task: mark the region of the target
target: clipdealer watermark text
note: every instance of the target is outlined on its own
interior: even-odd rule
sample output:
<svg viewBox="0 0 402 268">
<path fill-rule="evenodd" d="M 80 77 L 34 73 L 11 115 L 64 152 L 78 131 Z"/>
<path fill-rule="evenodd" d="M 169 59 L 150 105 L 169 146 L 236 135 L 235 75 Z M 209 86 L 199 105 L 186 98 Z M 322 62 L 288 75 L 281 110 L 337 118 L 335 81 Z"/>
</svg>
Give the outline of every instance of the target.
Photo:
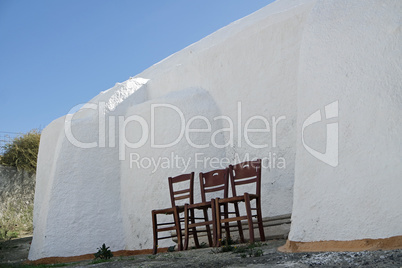
<svg viewBox="0 0 402 268">
<path fill-rule="evenodd" d="M 243 125 L 242 106 L 241 102 L 237 102 L 237 115 L 234 120 L 231 117 L 222 115 L 212 118 L 208 118 L 202 115 L 197 115 L 190 118 L 186 119 L 183 112 L 180 108 L 171 104 L 167 104 L 163 103 L 150 105 L 150 118 L 149 123 L 145 118 L 138 115 L 124 116 L 118 116 L 117 121 L 115 115 L 106 116 L 106 106 L 104 102 L 99 102 L 99 104 L 86 104 L 82 109 L 97 110 L 98 124 L 98 141 L 85 142 L 81 141 L 74 136 L 72 129 L 72 122 L 74 119 L 74 113 L 70 113 L 66 116 L 65 123 L 65 134 L 70 143 L 79 148 L 112 148 L 118 146 L 119 150 L 119 160 L 125 160 L 127 148 L 135 149 L 143 147 L 149 142 L 150 148 L 169 148 L 174 146 L 184 139 L 193 149 L 202 149 L 210 147 L 214 147 L 220 149 L 228 147 L 242 147 L 244 141 L 248 147 L 256 149 L 273 148 L 277 147 L 277 130 L 280 123 L 286 119 L 286 116 L 272 116 L 271 121 L 265 117 L 260 115 L 256 115 L 249 117 Z M 177 114 L 180 119 L 180 125 L 178 137 L 172 137 L 172 141 L 164 144 L 156 143 L 156 135 L 166 135 L 163 133 L 158 133 L 158 129 L 155 123 L 155 119 L 159 116 L 163 117 L 164 109 L 169 109 Z M 138 140 L 134 142 L 130 141 L 127 136 L 127 129 L 130 124 L 137 124 L 140 128 L 140 136 Z M 200 144 L 200 140 L 192 140 L 190 133 L 196 133 L 204 135 L 210 135 L 208 143 Z M 256 134 L 261 133 L 266 135 L 266 139 L 259 143 L 252 139 L 250 134 Z M 217 140 L 217 135 L 225 133 L 226 138 L 223 144 L 219 144 Z M 204 124 L 205 128 L 197 128 L 193 126 L 195 122 Z M 227 126 L 213 131 L 213 125 L 225 125 Z M 253 127 L 253 124 L 257 124 L 261 127 Z M 237 134 L 237 138 L 235 141 L 235 134 Z"/>
<path fill-rule="evenodd" d="M 70 143 L 79 148 L 111 148 L 118 147 L 119 160 L 125 161 L 128 154 L 130 158 L 130 166 L 145 167 L 163 168 L 181 165 L 186 170 L 192 161 L 197 165 L 208 162 L 212 168 L 226 167 L 229 162 L 228 158 L 203 157 L 199 154 L 195 154 L 193 159 L 189 158 L 185 159 L 178 155 L 172 154 L 168 163 L 167 157 L 144 157 L 129 150 L 127 155 L 127 148 L 136 149 L 146 146 L 150 149 L 157 148 L 173 148 L 184 139 L 188 145 L 195 149 L 201 149 L 212 147 L 219 149 L 236 147 L 240 148 L 244 145 L 248 148 L 274 150 L 277 146 L 278 134 L 278 125 L 283 125 L 287 116 L 272 116 L 270 120 L 261 115 L 255 115 L 244 120 L 242 113 L 242 104 L 239 100 L 237 104 L 237 114 L 231 117 L 224 115 L 208 118 L 202 115 L 197 115 L 186 119 L 180 108 L 171 104 L 163 103 L 150 105 L 150 116 L 149 121 L 139 115 L 123 116 L 111 115 L 106 112 L 106 106 L 104 102 L 86 104 L 78 111 L 92 110 L 92 115 L 97 116 L 98 139 L 85 142 L 74 136 L 72 128 L 75 113 L 71 113 L 77 106 L 72 109 L 66 117 L 64 124 L 65 135 Z M 317 110 L 304 120 L 301 131 L 301 140 L 304 147 L 313 157 L 333 167 L 338 166 L 338 101 L 333 101 L 321 109 Z M 158 135 L 165 135 L 154 122 L 157 117 L 163 118 L 166 109 L 176 113 L 180 123 L 177 136 L 169 137 L 171 140 L 160 143 L 156 142 Z M 323 153 L 309 146 L 306 142 L 304 133 L 306 128 L 317 123 L 325 123 L 326 120 L 333 120 L 326 123 L 325 149 Z M 266 155 L 270 155 L 271 168 L 282 168 L 286 166 L 284 159 L 271 152 L 265 152 Z M 136 125 L 135 129 L 138 140 L 131 141 L 127 138 L 134 133 L 127 134 L 129 128 L 132 124 Z M 210 136 L 206 139 L 191 138 L 191 133 Z M 223 134 L 225 139 L 219 143 L 217 137 Z M 259 139 L 252 139 L 253 135 L 260 135 Z M 215 129 L 220 126 L 227 126 L 219 129 Z M 277 164 L 272 163 L 278 158 Z"/>
</svg>

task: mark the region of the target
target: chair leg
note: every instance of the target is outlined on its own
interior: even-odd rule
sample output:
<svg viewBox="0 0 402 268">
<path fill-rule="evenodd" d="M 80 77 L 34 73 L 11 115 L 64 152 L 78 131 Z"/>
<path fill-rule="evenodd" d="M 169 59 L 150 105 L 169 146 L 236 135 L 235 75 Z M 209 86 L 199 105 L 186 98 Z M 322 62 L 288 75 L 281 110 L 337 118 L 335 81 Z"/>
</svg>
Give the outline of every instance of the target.
<svg viewBox="0 0 402 268">
<path fill-rule="evenodd" d="M 157 247 L 158 247 L 157 243 L 158 239 L 157 224 L 157 216 L 155 212 L 153 211 L 152 210 L 152 215 L 153 231 L 153 249 L 152 254 L 156 254 L 157 252 Z"/>
<path fill-rule="evenodd" d="M 248 193 L 245 193 L 244 196 L 246 208 L 247 216 L 248 223 L 249 227 L 250 243 L 254 243 L 254 229 L 252 217 L 252 213 L 251 209 L 250 198 Z"/>
<path fill-rule="evenodd" d="M 257 217 L 259 229 L 260 237 L 260 239 L 262 242 L 266 240 L 265 237 L 264 227 L 263 224 L 261 208 L 260 199 L 257 199 L 256 204 L 257 202 Z"/>
<path fill-rule="evenodd" d="M 221 242 L 221 224 L 220 209 L 219 198 L 216 198 L 215 201 L 215 206 L 216 224 L 216 231 L 215 246 L 218 247 L 220 246 Z"/>
<path fill-rule="evenodd" d="M 184 213 L 184 223 L 185 233 L 184 246 L 184 250 L 187 250 L 188 248 L 189 232 L 189 227 L 188 221 L 189 223 L 188 208 L 188 204 L 185 204 Z"/>
<path fill-rule="evenodd" d="M 205 225 L 206 229 L 208 238 L 209 246 L 212 247 L 213 245 L 212 237 L 211 232 L 211 230 L 209 224 L 207 224 Z M 204 221 L 207 222 L 209 221 L 208 212 L 206 208 L 204 210 L 203 208 L 204 217 Z"/>
<path fill-rule="evenodd" d="M 177 207 L 178 206 L 174 207 L 174 214 L 173 212 L 174 221 L 176 225 L 176 230 L 178 241 L 178 251 L 182 251 L 183 250 L 182 239 L 181 227 L 180 222 L 179 215 Z"/>
<path fill-rule="evenodd" d="M 211 199 L 211 206 L 213 227 L 213 241 L 212 246 L 215 247 L 216 245 L 217 230 L 216 217 L 216 209 L 215 199 Z"/>
<path fill-rule="evenodd" d="M 225 226 L 226 238 L 227 243 L 229 243 L 230 237 L 230 233 L 229 222 L 225 222 Z M 224 215 L 225 219 L 228 219 L 229 218 L 228 209 L 228 203 L 224 204 Z"/>
<path fill-rule="evenodd" d="M 245 243 L 244 235 L 243 232 L 242 225 L 241 221 L 237 221 L 238 230 L 240 238 L 240 242 L 243 243 Z M 234 203 L 235 210 L 236 216 L 236 217 L 240 217 L 240 215 L 238 203 Z"/>
<path fill-rule="evenodd" d="M 199 239 L 198 241 L 198 236 L 197 232 L 196 227 L 193 227 L 192 229 L 192 233 L 194 241 L 196 248 L 200 248 Z M 195 214 L 194 209 L 192 209 L 190 210 L 191 216 L 191 223 L 194 224 L 195 222 Z"/>
</svg>

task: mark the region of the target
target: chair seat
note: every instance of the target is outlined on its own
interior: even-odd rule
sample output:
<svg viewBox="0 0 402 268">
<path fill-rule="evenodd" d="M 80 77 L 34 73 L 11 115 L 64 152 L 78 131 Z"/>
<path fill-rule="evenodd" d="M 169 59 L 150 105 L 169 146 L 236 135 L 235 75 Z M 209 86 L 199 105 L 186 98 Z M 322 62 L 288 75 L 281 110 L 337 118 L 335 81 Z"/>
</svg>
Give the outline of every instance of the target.
<svg viewBox="0 0 402 268">
<path fill-rule="evenodd" d="M 240 196 L 231 197 L 227 198 L 223 198 L 219 199 L 219 203 L 223 203 L 221 204 L 228 203 L 236 203 L 240 202 L 245 201 L 245 199 L 244 195 L 240 195 Z M 255 194 L 249 194 L 250 200 L 256 199 L 259 197 Z"/>
<path fill-rule="evenodd" d="M 174 213 L 174 209 L 172 208 L 165 208 L 167 209 L 162 209 L 152 210 L 152 213 L 155 214 L 164 214 L 169 215 Z M 184 205 L 182 206 L 176 206 L 179 213 L 183 212 L 184 210 Z"/>
<path fill-rule="evenodd" d="M 198 209 L 202 209 L 211 207 L 211 201 L 207 202 L 203 202 L 199 203 L 191 204 L 188 205 L 188 209 L 193 209 L 191 208 Z"/>
</svg>

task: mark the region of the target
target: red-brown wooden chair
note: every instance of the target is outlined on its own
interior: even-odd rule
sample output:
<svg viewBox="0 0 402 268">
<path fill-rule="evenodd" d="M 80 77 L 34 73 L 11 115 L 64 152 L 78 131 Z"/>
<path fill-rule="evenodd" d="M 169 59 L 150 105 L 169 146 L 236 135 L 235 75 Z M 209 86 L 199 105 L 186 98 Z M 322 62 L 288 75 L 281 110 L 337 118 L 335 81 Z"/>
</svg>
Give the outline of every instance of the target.
<svg viewBox="0 0 402 268">
<path fill-rule="evenodd" d="M 206 232 L 208 237 L 209 246 L 215 246 L 216 229 L 215 224 L 216 223 L 215 216 L 215 202 L 214 198 L 208 199 L 207 195 L 213 194 L 213 197 L 216 197 L 221 191 L 221 196 L 228 197 L 228 169 L 222 169 L 218 170 L 214 170 L 206 173 L 200 173 L 199 175 L 201 195 L 201 203 L 191 204 L 185 204 L 185 237 L 184 248 L 187 249 L 188 245 L 188 240 L 191 228 L 195 228 L 201 226 L 205 226 L 205 230 L 201 230 L 197 229 L 192 232 Z M 202 218 L 194 218 L 192 219 L 189 213 L 193 209 L 202 210 L 204 217 Z M 211 209 L 212 213 L 212 220 L 209 220 L 208 213 L 208 209 Z M 213 227 L 213 236 L 212 238 L 211 231 L 211 224 Z M 229 232 L 229 225 L 227 225 L 227 232 Z M 224 211 L 227 212 L 227 206 Z M 195 221 L 200 219 L 203 221 Z"/>
<path fill-rule="evenodd" d="M 218 246 L 221 238 L 221 233 L 222 223 L 237 221 L 240 239 L 243 244 L 244 242 L 244 238 L 241 221 L 247 219 L 249 229 L 250 243 L 254 243 L 254 236 L 253 217 L 256 217 L 259 229 L 260 237 L 260 241 L 265 241 L 265 237 L 262 219 L 261 204 L 261 160 L 259 159 L 255 161 L 249 161 L 229 166 L 230 179 L 232 191 L 232 197 L 221 199 L 215 199 L 216 205 L 216 214 L 217 238 Z M 233 203 L 235 208 L 236 217 L 232 218 L 225 217 L 221 220 L 222 213 L 220 213 L 220 206 L 230 204 L 228 203 Z M 255 184 L 255 193 L 250 193 L 246 192 L 239 195 L 237 189 L 239 185 L 244 185 L 247 184 Z M 246 209 L 246 216 L 240 216 L 239 205 L 238 207 L 239 202 L 244 202 Z M 256 200 L 256 207 L 251 206 L 251 200 Z"/>
<path fill-rule="evenodd" d="M 185 174 L 174 177 L 168 177 L 170 195 L 171 203 L 171 207 L 163 209 L 152 210 L 153 236 L 153 254 L 157 253 L 158 244 L 158 240 L 170 238 L 177 237 L 178 243 L 177 247 L 180 252 L 183 249 L 182 240 L 182 234 L 181 223 L 184 222 L 184 217 L 179 214 L 184 212 L 184 205 L 177 205 L 177 200 L 182 200 L 183 203 L 187 201 L 187 203 L 192 204 L 194 203 L 193 196 L 194 172 L 189 174 Z M 158 215 L 173 215 L 173 221 L 158 223 Z M 166 232 L 170 231 L 170 236 L 158 237 L 158 232 Z M 194 234 L 194 238 L 196 246 L 199 247 L 198 238 L 194 228 L 192 232 Z M 174 189 L 174 185 L 178 185 L 183 186 L 183 184 L 187 183 L 183 189 L 177 190 Z M 194 211 L 191 208 L 190 213 L 193 216 Z M 173 234 L 171 231 L 176 231 Z"/>
</svg>

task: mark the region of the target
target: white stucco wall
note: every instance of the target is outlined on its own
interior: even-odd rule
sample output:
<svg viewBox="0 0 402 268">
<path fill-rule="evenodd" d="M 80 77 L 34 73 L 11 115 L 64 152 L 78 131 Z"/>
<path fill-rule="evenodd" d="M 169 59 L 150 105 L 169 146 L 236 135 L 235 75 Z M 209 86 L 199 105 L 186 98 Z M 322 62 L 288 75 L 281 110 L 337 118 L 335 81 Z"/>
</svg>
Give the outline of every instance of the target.
<svg viewBox="0 0 402 268">
<path fill-rule="evenodd" d="M 318 1 L 310 15 L 303 38 L 300 54 L 298 93 L 298 130 L 294 200 L 291 229 L 289 240 L 306 242 L 328 240 L 352 240 L 368 238 L 385 238 L 402 235 L 402 194 L 402 137 L 402 26 L 401 21 L 402 1 L 333 1 Z M 339 133 L 339 142 L 338 165 L 333 167 L 315 158 L 304 148 L 301 138 L 301 131 L 304 120 L 320 108 L 324 120 L 304 128 L 305 144 L 325 154 L 327 123 L 338 123 Z M 324 107 L 338 100 L 338 116 L 325 121 Z"/>
<path fill-rule="evenodd" d="M 75 114 L 54 120 L 43 132 L 39 155 L 35 201 L 34 236 L 29 256 L 31 260 L 47 257 L 81 255 L 93 252 L 104 242 L 114 251 L 152 248 L 152 232 L 151 209 L 170 206 L 167 177 L 184 173 L 205 171 L 220 168 L 209 160 L 195 161 L 214 157 L 234 162 L 247 156 L 270 160 L 270 166 L 262 169 L 262 197 L 263 216 L 276 216 L 293 212 L 290 240 L 301 241 L 387 237 L 401 234 L 399 206 L 402 200 L 398 195 L 401 184 L 397 177 L 401 172 L 401 140 L 398 135 L 401 130 L 401 6 L 398 1 L 346 1 L 280 0 L 224 28 L 171 56 L 134 77 L 98 95 Z M 333 167 L 315 158 L 304 148 L 300 135 L 304 120 L 317 110 L 337 100 L 332 116 L 339 115 L 339 163 Z M 192 142 L 209 146 L 196 149 L 184 136 L 178 143 L 167 148 L 156 148 L 150 143 L 153 123 L 156 144 L 168 144 L 181 134 L 181 118 L 178 112 L 165 106 L 154 110 L 155 116 L 152 121 L 152 109 L 161 104 L 172 105 L 179 110 L 187 123 L 195 116 L 203 116 L 211 125 L 211 130 L 204 133 L 189 133 Z M 305 128 L 304 142 L 313 149 L 326 147 L 325 126 L 316 123 Z M 253 116 L 258 116 L 248 127 L 264 129 L 263 117 L 268 123 L 269 132 L 248 134 L 249 141 L 265 148 L 257 148 L 247 142 L 244 133 L 246 122 Z M 233 139 L 233 145 L 222 148 L 211 143 L 214 131 L 229 127 L 228 121 L 216 116 L 223 116 L 233 122 L 233 137 L 228 130 L 214 136 L 218 144 L 224 144 Z M 165 161 L 173 156 L 184 160 L 188 166 L 162 166 L 155 167 L 151 161 Z M 191 122 L 191 129 L 207 127 L 205 121 L 198 119 Z M 196 201 L 198 197 L 198 178 L 196 178 Z M 145 142 L 140 146 L 135 146 L 143 137 Z M 172 245 L 167 240 L 159 246 Z M 296 182 L 293 202 L 293 184 L 296 177 Z M 71 142 L 72 138 L 84 143 Z M 147 136 L 145 126 L 150 128 Z"/>
<path fill-rule="evenodd" d="M 31 260 L 53 256 L 70 256 L 90 253 L 104 242 L 113 250 L 152 248 L 151 210 L 169 205 L 167 177 L 184 173 L 210 170 L 221 167 L 204 159 L 215 157 L 219 159 L 228 158 L 232 163 L 247 157 L 269 158 L 272 166 L 262 171 L 263 215 L 268 216 L 290 213 L 292 206 L 292 190 L 294 177 L 297 70 L 299 50 L 304 22 L 314 1 L 279 1 L 226 27 L 173 55 L 132 78 L 97 96 L 72 117 L 58 119 L 44 130 L 39 157 L 38 184 L 36 191 L 34 238 L 29 256 Z M 149 139 L 142 147 L 119 146 L 122 130 L 118 128 L 120 121 L 125 123 L 125 138 L 130 142 L 139 141 L 142 135 L 141 124 L 133 121 L 129 123 L 131 116 L 140 116 L 150 125 L 151 105 L 169 102 L 182 111 L 187 121 L 193 116 L 202 115 L 212 123 L 210 133 L 190 134 L 191 140 L 199 144 L 210 144 L 208 148 L 196 149 L 184 138 L 175 146 L 162 149 L 151 148 Z M 166 108 L 164 112 L 160 109 L 155 121 L 155 143 L 167 143 L 177 137 L 180 120 L 175 112 Z M 130 162 L 130 154 L 136 157 L 159 159 L 173 154 L 189 161 L 188 168 L 144 168 Z M 266 144 L 265 148 L 254 148 L 248 144 L 243 135 L 245 124 L 249 118 L 256 115 L 267 119 L 270 132 L 249 134 L 249 140 L 254 144 Z M 233 121 L 233 146 L 218 148 L 211 144 L 211 137 L 214 131 L 230 126 L 226 119 L 214 120 L 218 116 L 225 116 Z M 87 149 L 77 148 L 64 133 L 70 129 L 74 139 L 87 144 L 97 142 L 96 147 Z M 217 144 L 226 144 L 231 138 L 230 132 L 224 131 L 214 137 Z M 264 122 L 258 119 L 250 123 L 248 128 L 265 128 Z M 205 128 L 205 122 L 195 119 L 190 128 Z M 71 127 L 64 125 L 66 120 L 71 123 Z M 104 107 L 101 113 L 94 108 Z M 276 139 L 273 143 L 274 124 Z M 166 241 L 161 246 L 172 244 Z"/>
<path fill-rule="evenodd" d="M 170 199 L 167 178 L 173 174 L 184 174 L 195 170 L 200 171 L 210 170 L 194 160 L 198 158 L 213 157 L 222 158 L 226 156 L 225 149 L 221 149 L 210 146 L 206 148 L 195 149 L 184 139 L 169 148 L 152 148 L 150 138 L 145 145 L 138 148 L 126 148 L 125 155 L 128 161 L 121 161 L 121 191 L 123 216 L 124 230 L 127 235 L 125 248 L 130 249 L 152 248 L 153 242 L 151 233 L 152 229 L 151 209 L 170 207 Z M 152 105 L 166 104 L 173 105 L 181 110 L 187 120 L 194 116 L 202 115 L 210 119 L 212 132 L 223 128 L 218 120 L 214 122 L 213 118 L 220 115 L 220 111 L 207 91 L 200 89 L 188 89 L 168 94 L 162 98 L 157 98 L 133 107 L 127 110 L 126 116 L 138 115 L 150 122 Z M 167 144 L 173 141 L 178 137 L 181 126 L 181 121 L 177 112 L 167 107 L 159 107 L 155 110 L 155 144 Z M 210 135 L 206 133 L 194 133 L 190 135 L 191 139 L 201 145 L 210 143 Z M 141 136 L 142 129 L 133 124 L 126 128 L 126 135 L 132 137 Z M 206 123 L 200 120 L 195 120 L 191 127 L 205 129 Z M 159 243 L 160 247 L 173 245 L 171 240 L 163 240 Z M 196 176 L 194 187 L 195 193 L 200 193 L 198 178 Z M 223 143 L 223 134 L 216 138 L 218 143 Z M 161 164 L 157 167 L 151 164 L 152 159 Z M 196 194 L 195 201 L 201 202 L 200 195 Z M 165 217 L 171 222 L 171 215 Z"/>
</svg>

